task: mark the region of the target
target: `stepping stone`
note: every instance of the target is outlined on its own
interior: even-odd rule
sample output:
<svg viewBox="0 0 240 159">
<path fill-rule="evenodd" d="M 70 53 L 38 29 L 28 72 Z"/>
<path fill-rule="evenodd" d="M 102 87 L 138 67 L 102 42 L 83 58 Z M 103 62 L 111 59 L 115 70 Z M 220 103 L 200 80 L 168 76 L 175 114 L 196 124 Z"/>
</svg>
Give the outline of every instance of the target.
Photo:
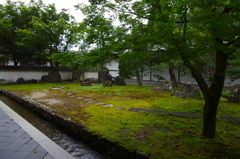
<svg viewBox="0 0 240 159">
<path fill-rule="evenodd" d="M 58 90 L 63 88 L 56 87 L 54 88 L 50 88 L 50 90 Z"/>
<path fill-rule="evenodd" d="M 193 114 L 189 113 L 175 112 L 170 113 L 175 116 L 184 117 L 189 117 L 200 118 L 204 117 L 200 114 Z"/>
<path fill-rule="evenodd" d="M 72 96 L 67 96 L 70 97 L 76 97 L 76 95 L 70 95 Z"/>
<path fill-rule="evenodd" d="M 83 97 L 77 97 L 77 99 L 86 99 Z"/>
<path fill-rule="evenodd" d="M 125 108 L 123 107 L 119 107 L 115 110 L 125 110 Z"/>
<path fill-rule="evenodd" d="M 229 122 L 232 123 L 240 123 L 240 117 L 232 116 L 221 116 L 224 118 Z"/>
<path fill-rule="evenodd" d="M 105 105 L 105 103 L 98 103 L 94 104 L 99 106 L 100 105 Z"/>
<path fill-rule="evenodd" d="M 186 113 L 178 112 L 172 112 L 171 114 L 176 116 L 183 117 L 188 117 L 199 118 L 203 118 L 203 115 L 199 114 Z M 220 117 L 218 116 L 216 116 L 216 119 L 220 119 Z"/>
<path fill-rule="evenodd" d="M 131 111 L 140 112 L 138 111 L 145 112 L 153 113 L 164 114 L 170 114 L 170 112 L 168 111 L 163 111 L 155 110 L 143 109 L 135 108 L 131 108 L 127 110 Z"/>
<path fill-rule="evenodd" d="M 115 105 L 109 104 L 105 105 L 102 106 L 104 107 L 113 107 Z"/>
<path fill-rule="evenodd" d="M 93 97 L 91 95 L 87 95 L 84 97 Z"/>
<path fill-rule="evenodd" d="M 87 101 L 89 102 L 85 102 L 88 103 L 96 103 L 98 101 Z"/>
<path fill-rule="evenodd" d="M 93 99 L 84 99 L 81 101 L 87 101 L 85 102 L 90 101 Z"/>
<path fill-rule="evenodd" d="M 76 93 L 69 92 L 65 95 L 70 96 L 75 94 Z"/>
</svg>

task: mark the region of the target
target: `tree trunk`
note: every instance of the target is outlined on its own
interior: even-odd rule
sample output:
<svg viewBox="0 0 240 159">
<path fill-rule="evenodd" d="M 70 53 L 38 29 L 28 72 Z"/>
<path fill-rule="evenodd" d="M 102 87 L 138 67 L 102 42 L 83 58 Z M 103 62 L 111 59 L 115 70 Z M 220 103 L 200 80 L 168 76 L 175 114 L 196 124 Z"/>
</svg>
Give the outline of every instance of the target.
<svg viewBox="0 0 240 159">
<path fill-rule="evenodd" d="M 104 70 L 104 66 L 105 65 L 101 64 L 101 71 L 100 69 L 101 79 L 103 87 L 105 87 L 105 81 Z"/>
<path fill-rule="evenodd" d="M 136 73 L 134 74 L 136 74 L 138 86 L 142 86 L 142 80 L 140 75 L 138 71 L 136 71 Z"/>
<path fill-rule="evenodd" d="M 14 61 L 14 66 L 18 66 L 18 61 Z"/>
<path fill-rule="evenodd" d="M 174 70 L 173 68 L 169 68 L 170 80 L 172 84 L 173 87 L 177 87 L 178 85 L 177 80 L 175 75 Z"/>
<path fill-rule="evenodd" d="M 186 59 L 184 55 L 181 51 L 182 57 L 182 58 L 185 64 L 190 70 L 193 77 L 194 77 L 198 84 L 204 96 L 205 102 L 203 114 L 203 121 L 202 136 L 206 137 L 207 138 L 213 138 L 215 137 L 216 129 L 216 120 L 217 110 L 219 103 L 225 79 L 225 77 L 227 66 L 227 61 L 229 57 L 228 54 L 225 53 L 221 50 L 217 50 L 216 53 L 216 63 L 215 61 L 216 69 L 213 78 L 211 86 L 209 87 L 204 78 L 202 74 L 201 70 L 199 70 L 192 64 L 190 62 L 187 58 Z"/>
<path fill-rule="evenodd" d="M 205 99 L 205 101 L 203 113 L 203 121 L 202 136 L 209 138 L 213 138 L 215 137 L 216 129 L 216 122 L 217 110 L 219 102 L 219 101 L 218 97 L 217 97 L 211 93 L 204 97 Z"/>
</svg>

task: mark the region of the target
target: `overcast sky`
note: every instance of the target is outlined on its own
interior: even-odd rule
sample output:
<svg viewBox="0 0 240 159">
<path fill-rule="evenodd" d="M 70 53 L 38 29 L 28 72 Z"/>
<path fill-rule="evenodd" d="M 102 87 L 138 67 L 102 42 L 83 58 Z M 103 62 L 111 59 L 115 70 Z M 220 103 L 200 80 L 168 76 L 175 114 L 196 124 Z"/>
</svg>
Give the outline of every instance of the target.
<svg viewBox="0 0 240 159">
<path fill-rule="evenodd" d="M 81 22 L 83 18 L 83 16 L 80 10 L 76 10 L 74 6 L 75 5 L 79 3 L 84 3 L 89 4 L 88 1 L 89 0 L 43 0 L 43 3 L 48 4 L 56 3 L 55 4 L 55 5 L 59 12 L 63 8 L 69 9 L 70 14 L 74 16 L 77 22 Z M 30 2 L 30 0 L 11 0 L 12 2 L 15 1 L 21 1 L 26 3 L 26 4 Z M 6 3 L 6 0 L 0 0 L 1 5 Z M 38 0 L 34 0 L 36 1 Z"/>
</svg>

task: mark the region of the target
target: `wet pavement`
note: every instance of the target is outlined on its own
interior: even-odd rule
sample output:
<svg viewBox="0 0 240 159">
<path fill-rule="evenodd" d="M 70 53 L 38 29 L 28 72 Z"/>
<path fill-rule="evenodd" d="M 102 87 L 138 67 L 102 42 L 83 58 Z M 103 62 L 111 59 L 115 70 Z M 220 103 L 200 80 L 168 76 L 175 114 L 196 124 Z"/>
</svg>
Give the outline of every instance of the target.
<svg viewBox="0 0 240 159">
<path fill-rule="evenodd" d="M 57 145 L 25 120 L 13 111 L 0 101 L 0 158 L 3 159 L 55 159 L 53 158 L 60 159 L 69 159 L 74 158 L 70 154 Z"/>
</svg>

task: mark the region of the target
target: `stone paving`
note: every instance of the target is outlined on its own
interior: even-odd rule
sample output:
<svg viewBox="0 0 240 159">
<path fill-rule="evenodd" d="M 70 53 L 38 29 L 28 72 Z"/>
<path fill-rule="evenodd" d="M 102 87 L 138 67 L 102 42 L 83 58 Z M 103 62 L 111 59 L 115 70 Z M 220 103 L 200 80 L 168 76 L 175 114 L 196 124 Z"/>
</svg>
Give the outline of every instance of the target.
<svg viewBox="0 0 240 159">
<path fill-rule="evenodd" d="M 50 159 L 54 159 L 51 155 L 24 130 L 12 119 L 0 108 L 0 158 L 3 159 Z"/>
</svg>

